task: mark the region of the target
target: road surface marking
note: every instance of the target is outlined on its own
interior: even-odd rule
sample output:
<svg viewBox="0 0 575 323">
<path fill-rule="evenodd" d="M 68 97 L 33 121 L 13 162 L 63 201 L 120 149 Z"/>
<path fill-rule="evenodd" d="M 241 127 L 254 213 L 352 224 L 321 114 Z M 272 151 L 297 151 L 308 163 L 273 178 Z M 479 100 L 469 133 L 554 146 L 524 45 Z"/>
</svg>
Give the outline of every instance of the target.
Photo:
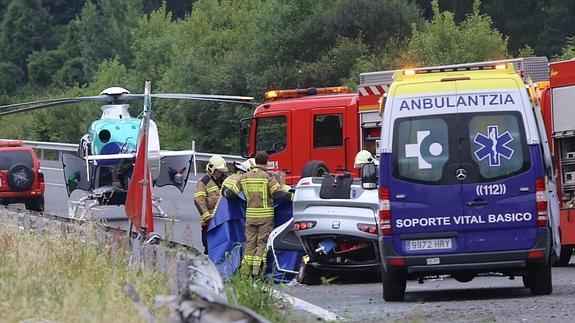
<svg viewBox="0 0 575 323">
<path fill-rule="evenodd" d="M 47 185 L 56 186 L 64 187 L 66 186 L 65 184 L 53 183 L 46 183 L 48 182 L 44 183 Z"/>
<path fill-rule="evenodd" d="M 296 309 L 300 309 L 308 312 L 314 315 L 327 321 L 333 321 L 341 318 L 336 314 L 318 306 L 310 303 L 298 298 L 293 296 L 276 290 L 272 290 L 273 294 L 278 297 L 286 301 L 292 305 Z"/>
<path fill-rule="evenodd" d="M 59 171 L 63 171 L 62 170 L 61 168 L 57 168 L 43 167 L 39 167 L 43 170 Z"/>
</svg>

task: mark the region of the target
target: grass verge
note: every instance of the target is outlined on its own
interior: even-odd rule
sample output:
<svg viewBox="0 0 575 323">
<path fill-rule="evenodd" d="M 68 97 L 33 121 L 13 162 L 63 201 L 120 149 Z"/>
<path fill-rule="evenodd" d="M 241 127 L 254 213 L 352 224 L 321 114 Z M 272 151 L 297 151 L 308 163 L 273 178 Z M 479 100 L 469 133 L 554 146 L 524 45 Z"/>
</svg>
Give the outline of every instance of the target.
<svg viewBox="0 0 575 323">
<path fill-rule="evenodd" d="M 0 220 L 0 317 L 3 322 L 18 322 L 29 319 L 63 322 L 142 322 L 133 305 L 122 291 L 122 287 L 125 282 L 132 284 L 149 309 L 154 296 L 167 293 L 167 277 L 160 273 L 129 267 L 122 252 L 113 253 L 109 247 L 97 242 L 94 235 L 88 236 L 70 235 L 64 240 L 58 233 L 29 234 L 21 231 L 15 224 Z M 154 313 L 156 317 L 161 317 L 163 313 Z"/>
<path fill-rule="evenodd" d="M 226 287 L 226 293 L 230 304 L 244 306 L 256 312 L 272 322 L 287 322 L 289 313 L 288 305 L 272 294 L 273 284 L 261 279 L 254 279 L 248 276 L 238 274 L 228 278 L 225 283 Z"/>
</svg>

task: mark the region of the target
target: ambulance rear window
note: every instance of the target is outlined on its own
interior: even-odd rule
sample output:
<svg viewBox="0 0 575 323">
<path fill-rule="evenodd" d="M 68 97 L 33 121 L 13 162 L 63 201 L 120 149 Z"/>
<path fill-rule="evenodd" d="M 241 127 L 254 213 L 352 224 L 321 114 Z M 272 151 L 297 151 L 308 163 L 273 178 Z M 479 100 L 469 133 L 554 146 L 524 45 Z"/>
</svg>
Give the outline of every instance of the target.
<svg viewBox="0 0 575 323">
<path fill-rule="evenodd" d="M 469 145 L 467 157 L 471 159 L 478 169 L 480 174 L 480 179 L 484 181 L 507 176 L 516 173 L 529 166 L 529 157 L 526 150 L 526 142 L 521 115 L 515 112 L 497 114 L 487 114 L 475 115 L 468 120 L 468 139 Z"/>
</svg>

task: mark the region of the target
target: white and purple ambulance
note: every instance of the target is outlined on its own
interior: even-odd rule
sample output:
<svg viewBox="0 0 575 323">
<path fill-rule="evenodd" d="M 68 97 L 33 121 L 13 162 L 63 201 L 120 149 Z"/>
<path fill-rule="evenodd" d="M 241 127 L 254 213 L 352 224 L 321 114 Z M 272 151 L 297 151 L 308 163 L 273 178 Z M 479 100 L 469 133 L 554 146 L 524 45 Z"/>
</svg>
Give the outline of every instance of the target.
<svg viewBox="0 0 575 323">
<path fill-rule="evenodd" d="M 468 282 L 479 274 L 498 273 L 512 277 L 522 276 L 524 284 L 535 295 L 552 293 L 551 265 L 560 245 L 558 234 L 558 205 L 551 159 L 536 98 L 531 96 L 523 79 L 511 63 L 487 62 L 472 64 L 398 71 L 384 102 L 380 156 L 379 196 L 380 200 L 378 228 L 383 280 L 383 296 L 386 301 L 404 300 L 407 279 L 423 279 L 430 276 L 449 275 L 461 282 Z"/>
</svg>

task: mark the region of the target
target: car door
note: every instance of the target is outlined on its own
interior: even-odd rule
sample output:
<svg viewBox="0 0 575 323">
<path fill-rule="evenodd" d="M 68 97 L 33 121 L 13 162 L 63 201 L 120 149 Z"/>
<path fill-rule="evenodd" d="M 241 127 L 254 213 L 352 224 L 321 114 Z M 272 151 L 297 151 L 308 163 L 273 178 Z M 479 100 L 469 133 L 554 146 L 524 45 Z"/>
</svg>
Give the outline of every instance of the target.
<svg viewBox="0 0 575 323">
<path fill-rule="evenodd" d="M 310 160 L 320 160 L 325 162 L 331 171 L 348 171 L 346 163 L 346 143 L 345 136 L 346 130 L 344 121 L 345 107 L 333 107 L 331 108 L 311 109 L 311 119 L 312 124 L 311 126 L 313 135 L 311 139 L 311 143 Z"/>
<path fill-rule="evenodd" d="M 463 228 L 463 224 L 453 221 L 463 214 L 461 185 L 456 178 L 460 163 L 458 150 L 457 135 L 458 116 L 454 108 L 447 109 L 448 99 L 456 94 L 454 82 L 432 84 L 437 93 L 421 93 L 422 85 L 406 85 L 406 90 L 398 86 L 392 102 L 393 115 L 397 118 L 393 121 L 392 155 L 382 154 L 382 165 L 391 165 L 390 173 L 387 181 L 390 197 L 394 249 L 400 254 L 407 255 L 449 253 L 463 252 L 465 246 L 463 238 L 459 233 Z M 432 107 L 424 110 L 425 106 Z M 432 86 L 425 86 L 426 90 Z"/>
<path fill-rule="evenodd" d="M 528 146 L 524 116 L 520 111 L 505 105 L 494 110 L 492 106 L 480 112 L 466 113 L 460 114 L 459 140 L 461 165 L 460 172 L 465 172 L 465 178 L 458 179 L 462 185 L 464 234 L 467 252 L 476 252 L 525 249 L 533 247 L 537 241 L 536 182 L 536 165 L 541 163 L 541 154 L 539 145 Z M 500 93 L 515 92 L 515 100 L 522 98 L 516 85 L 515 89 L 507 90 L 490 94 L 494 99 Z M 514 106 L 521 106 L 522 102 L 514 102 Z"/>
<path fill-rule="evenodd" d="M 87 175 L 86 161 L 84 159 L 73 154 L 62 154 L 62 160 L 64 179 L 69 196 L 74 190 L 79 189 L 87 191 L 91 189 L 90 181 L 88 180 Z"/>
</svg>

